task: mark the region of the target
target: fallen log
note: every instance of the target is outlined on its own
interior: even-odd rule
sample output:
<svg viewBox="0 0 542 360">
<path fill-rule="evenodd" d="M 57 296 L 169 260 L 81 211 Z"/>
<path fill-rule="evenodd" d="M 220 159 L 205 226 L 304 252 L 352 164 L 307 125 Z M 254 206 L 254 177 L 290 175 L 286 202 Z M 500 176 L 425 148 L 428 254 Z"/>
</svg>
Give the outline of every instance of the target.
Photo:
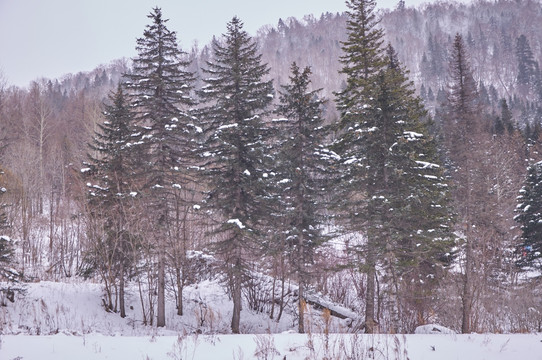
<svg viewBox="0 0 542 360">
<path fill-rule="evenodd" d="M 332 303 L 312 294 L 305 294 L 304 299 L 306 303 L 312 306 L 317 309 L 327 309 L 330 313 L 330 315 L 341 319 L 350 319 L 349 326 L 355 320 L 359 320 L 360 318 L 358 314 L 351 310 L 341 306 Z"/>
</svg>

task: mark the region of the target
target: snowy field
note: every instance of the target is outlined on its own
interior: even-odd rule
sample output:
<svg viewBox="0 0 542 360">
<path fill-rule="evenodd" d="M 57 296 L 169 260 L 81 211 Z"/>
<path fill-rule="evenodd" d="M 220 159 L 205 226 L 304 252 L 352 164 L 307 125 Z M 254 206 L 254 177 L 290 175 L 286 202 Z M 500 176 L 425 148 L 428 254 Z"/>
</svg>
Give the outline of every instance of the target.
<svg viewBox="0 0 542 360">
<path fill-rule="evenodd" d="M 374 359 L 447 360 L 517 360 L 542 359 L 542 337 L 537 335 L 485 335 L 481 334 L 471 335 L 347 335 L 329 336 L 326 349 L 326 337 L 320 334 L 311 336 L 294 334 L 254 335 L 228 335 L 212 336 L 202 335 L 180 336 L 148 336 L 140 337 L 118 336 L 109 336 L 93 333 L 80 336 L 61 334 L 50 336 L 6 335 L 1 337 L 0 359 L 5 360 L 18 359 L 54 360 L 63 359 L 85 360 L 112 359 L 120 360 L 151 359 L 196 359 L 200 360 L 235 359 L 284 359 L 293 360 L 316 359 Z"/>
<path fill-rule="evenodd" d="M 28 284 L 26 296 L 17 298 L 15 302 L 0 308 L 0 360 L 114 359 L 118 360 L 179 359 L 278 359 L 299 360 L 310 359 L 365 359 L 436 360 L 459 359 L 515 360 L 542 359 L 542 334 L 484 334 L 462 335 L 451 334 L 371 335 L 337 334 L 336 331 L 346 331 L 340 319 L 334 319 L 325 327 L 320 312 L 309 309 L 310 334 L 296 335 L 293 308 L 287 308 L 280 322 L 270 319 L 268 314 L 252 312 L 245 309 L 242 313 L 243 335 L 228 335 L 231 303 L 218 282 L 205 281 L 186 289 L 186 311 L 183 317 L 176 316 L 173 305 L 168 308 L 167 327 L 163 329 L 143 325 L 137 297 L 133 291 L 128 297 L 127 319 L 121 319 L 118 314 L 105 312 L 101 304 L 103 294 L 101 285 L 85 282 L 63 283 L 44 282 Z"/>
</svg>

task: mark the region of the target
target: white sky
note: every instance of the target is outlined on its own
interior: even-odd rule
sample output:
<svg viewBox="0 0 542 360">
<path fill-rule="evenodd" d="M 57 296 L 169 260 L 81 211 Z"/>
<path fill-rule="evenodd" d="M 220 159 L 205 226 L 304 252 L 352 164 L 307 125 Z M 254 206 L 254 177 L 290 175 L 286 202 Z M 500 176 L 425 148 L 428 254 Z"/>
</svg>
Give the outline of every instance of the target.
<svg viewBox="0 0 542 360">
<path fill-rule="evenodd" d="M 135 53 L 135 39 L 142 36 L 145 25 L 149 23 L 147 15 L 155 5 L 161 7 L 165 18 L 170 19 L 168 28 L 175 31 L 183 49 L 189 50 L 196 39 L 202 47 L 214 36 L 225 32 L 227 22 L 235 15 L 239 16 L 248 32 L 254 35 L 259 28 L 267 24 L 276 25 L 279 18 L 285 19 L 292 16 L 300 18 L 307 14 L 318 16 L 324 12 L 342 12 L 346 10 L 345 0 L 123 0 L 0 0 L 0 72 L 9 85 L 27 86 L 30 81 L 40 77 L 57 78 L 65 74 L 91 70 L 100 65 L 122 57 L 133 57 Z M 399 0 L 377 0 L 379 8 L 394 8 Z M 406 0 L 406 6 L 416 6 L 426 0 Z"/>
</svg>

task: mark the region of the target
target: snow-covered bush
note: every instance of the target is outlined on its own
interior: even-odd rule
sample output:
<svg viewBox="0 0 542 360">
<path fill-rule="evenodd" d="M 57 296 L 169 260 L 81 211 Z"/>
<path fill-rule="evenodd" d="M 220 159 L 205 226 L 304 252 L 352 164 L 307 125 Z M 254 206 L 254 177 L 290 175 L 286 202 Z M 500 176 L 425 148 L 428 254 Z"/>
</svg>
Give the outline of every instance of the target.
<svg viewBox="0 0 542 360">
<path fill-rule="evenodd" d="M 419 326 L 415 329 L 414 333 L 417 334 L 455 334 L 456 332 L 450 329 L 440 325 L 436 324 L 429 324 L 425 325 Z"/>
</svg>

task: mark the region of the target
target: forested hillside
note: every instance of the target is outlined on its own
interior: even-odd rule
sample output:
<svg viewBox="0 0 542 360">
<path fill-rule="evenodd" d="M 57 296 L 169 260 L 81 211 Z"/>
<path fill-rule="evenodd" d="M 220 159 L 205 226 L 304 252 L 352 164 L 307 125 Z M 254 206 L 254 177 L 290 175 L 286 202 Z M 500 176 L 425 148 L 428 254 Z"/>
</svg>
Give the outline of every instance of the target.
<svg viewBox="0 0 542 360">
<path fill-rule="evenodd" d="M 322 298 L 357 314 L 347 331 L 386 332 L 411 332 L 419 325 L 436 322 L 462 332 L 541 332 L 540 273 L 540 151 L 542 112 L 542 4 L 538 1 L 478 1 L 470 5 L 443 1 L 412 8 L 400 0 L 395 10 L 374 10 L 374 0 L 349 0 L 349 13 L 281 19 L 252 35 L 243 30 L 243 19 L 233 18 L 209 45 L 179 50 L 177 43 L 183 35 L 168 30 L 164 19 L 176 17 L 153 8 L 135 46 L 139 54 L 133 59 L 115 60 L 92 71 L 66 75 L 59 79 L 37 79 L 24 89 L 0 82 L 0 303 L 8 305 L 26 281 L 62 281 L 75 276 L 103 283 L 105 309 L 126 317 L 124 287 L 138 288 L 144 324 L 165 327 L 164 302 L 174 298 L 178 316 L 183 316 L 183 289 L 207 278 L 219 278 L 233 302 L 231 331 L 238 334 L 245 306 L 279 321 L 288 302 L 295 302 L 298 332 L 305 332 L 303 313 Z"/>
</svg>

